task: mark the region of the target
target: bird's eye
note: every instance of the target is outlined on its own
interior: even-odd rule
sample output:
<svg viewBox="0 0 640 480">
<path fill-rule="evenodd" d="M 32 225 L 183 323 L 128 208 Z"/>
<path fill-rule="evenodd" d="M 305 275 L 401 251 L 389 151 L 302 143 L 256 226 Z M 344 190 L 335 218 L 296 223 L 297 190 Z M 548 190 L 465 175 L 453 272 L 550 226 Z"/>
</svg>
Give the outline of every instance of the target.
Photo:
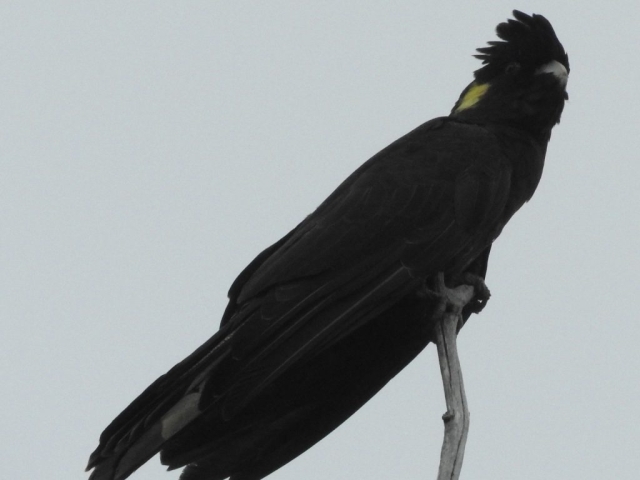
<svg viewBox="0 0 640 480">
<path fill-rule="evenodd" d="M 521 66 L 518 62 L 512 62 L 507 65 L 505 71 L 507 74 L 512 75 L 516 73 L 520 70 Z"/>
</svg>

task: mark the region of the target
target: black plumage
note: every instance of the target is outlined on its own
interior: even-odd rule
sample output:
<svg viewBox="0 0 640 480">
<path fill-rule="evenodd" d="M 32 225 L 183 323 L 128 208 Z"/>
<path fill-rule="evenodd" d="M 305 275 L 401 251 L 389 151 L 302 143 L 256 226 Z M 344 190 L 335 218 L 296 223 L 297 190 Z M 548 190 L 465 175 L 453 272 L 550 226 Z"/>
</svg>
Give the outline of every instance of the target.
<svg viewBox="0 0 640 480">
<path fill-rule="evenodd" d="M 229 302 L 218 332 L 198 349 L 151 385 L 105 429 L 89 463 L 93 480 L 122 480 L 160 450 L 162 461 L 172 469 L 185 466 L 183 480 L 259 480 L 292 459 L 332 431 L 376 393 L 429 343 L 437 300 L 424 293 L 441 271 L 450 284 L 458 282 L 463 274 L 470 273 L 484 277 L 491 245 L 513 214 L 533 195 L 541 176 L 551 129 L 559 122 L 566 95 L 565 87 L 569 68 L 567 55 L 546 18 L 514 11 L 514 19 L 497 26 L 500 41 L 478 50 L 484 65 L 475 74 L 475 80 L 464 91 L 449 116 L 428 121 L 384 149 L 356 170 L 311 214 L 286 236 L 260 254 L 238 277 L 229 290 Z M 465 312 L 466 318 L 479 305 L 470 305 Z"/>
</svg>

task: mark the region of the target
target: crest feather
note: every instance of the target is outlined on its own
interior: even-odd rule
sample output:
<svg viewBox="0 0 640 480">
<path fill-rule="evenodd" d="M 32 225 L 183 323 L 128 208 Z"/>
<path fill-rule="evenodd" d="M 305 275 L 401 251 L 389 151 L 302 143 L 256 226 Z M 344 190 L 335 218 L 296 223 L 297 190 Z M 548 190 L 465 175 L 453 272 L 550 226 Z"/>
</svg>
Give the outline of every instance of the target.
<svg viewBox="0 0 640 480">
<path fill-rule="evenodd" d="M 488 81 L 495 76 L 501 74 L 510 63 L 517 63 L 523 68 L 534 70 L 540 66 L 553 60 L 561 62 L 569 72 L 568 57 L 562 45 L 559 41 L 550 23 L 544 16 L 535 14 L 531 16 L 514 9 L 513 14 L 514 18 L 499 24 L 496 29 L 497 36 L 503 41 L 488 41 L 489 46 L 477 49 L 479 54 L 473 56 L 483 61 L 484 66 L 475 71 L 475 78 L 480 82 Z"/>
</svg>

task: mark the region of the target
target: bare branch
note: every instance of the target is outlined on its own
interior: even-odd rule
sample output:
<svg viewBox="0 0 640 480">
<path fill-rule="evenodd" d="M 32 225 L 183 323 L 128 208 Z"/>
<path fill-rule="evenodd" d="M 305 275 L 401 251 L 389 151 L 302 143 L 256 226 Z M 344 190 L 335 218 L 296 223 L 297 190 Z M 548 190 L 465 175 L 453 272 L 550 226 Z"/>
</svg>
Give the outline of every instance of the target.
<svg viewBox="0 0 640 480">
<path fill-rule="evenodd" d="M 458 326 L 463 324 L 462 309 L 474 296 L 474 287 L 470 285 L 462 285 L 452 289 L 446 287 L 441 273 L 439 280 L 438 293 L 442 299 L 440 310 L 441 319 L 435 327 L 436 342 L 446 401 L 447 411 L 443 416 L 445 431 L 437 480 L 457 480 L 461 471 L 470 418 L 464 388 L 461 369 L 456 344 Z"/>
</svg>

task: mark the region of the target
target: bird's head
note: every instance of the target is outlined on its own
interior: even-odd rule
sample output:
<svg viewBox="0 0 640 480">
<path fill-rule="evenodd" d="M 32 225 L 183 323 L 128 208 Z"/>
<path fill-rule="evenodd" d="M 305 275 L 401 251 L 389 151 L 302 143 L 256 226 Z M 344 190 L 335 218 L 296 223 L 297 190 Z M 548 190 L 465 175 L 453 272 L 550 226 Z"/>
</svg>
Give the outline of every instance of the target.
<svg viewBox="0 0 640 480">
<path fill-rule="evenodd" d="M 476 123 L 493 123 L 507 125 L 525 130 L 537 136 L 541 135 L 548 138 L 554 125 L 559 122 L 565 101 L 568 97 L 566 86 L 570 68 L 567 54 L 558 39 L 549 21 L 541 15 L 528 15 L 516 10 L 513 18 L 497 26 L 497 36 L 503 41 L 490 41 L 488 47 L 479 48 L 476 57 L 483 61 L 483 66 L 474 73 L 475 79 L 462 93 L 450 115 L 456 118 Z"/>
</svg>

